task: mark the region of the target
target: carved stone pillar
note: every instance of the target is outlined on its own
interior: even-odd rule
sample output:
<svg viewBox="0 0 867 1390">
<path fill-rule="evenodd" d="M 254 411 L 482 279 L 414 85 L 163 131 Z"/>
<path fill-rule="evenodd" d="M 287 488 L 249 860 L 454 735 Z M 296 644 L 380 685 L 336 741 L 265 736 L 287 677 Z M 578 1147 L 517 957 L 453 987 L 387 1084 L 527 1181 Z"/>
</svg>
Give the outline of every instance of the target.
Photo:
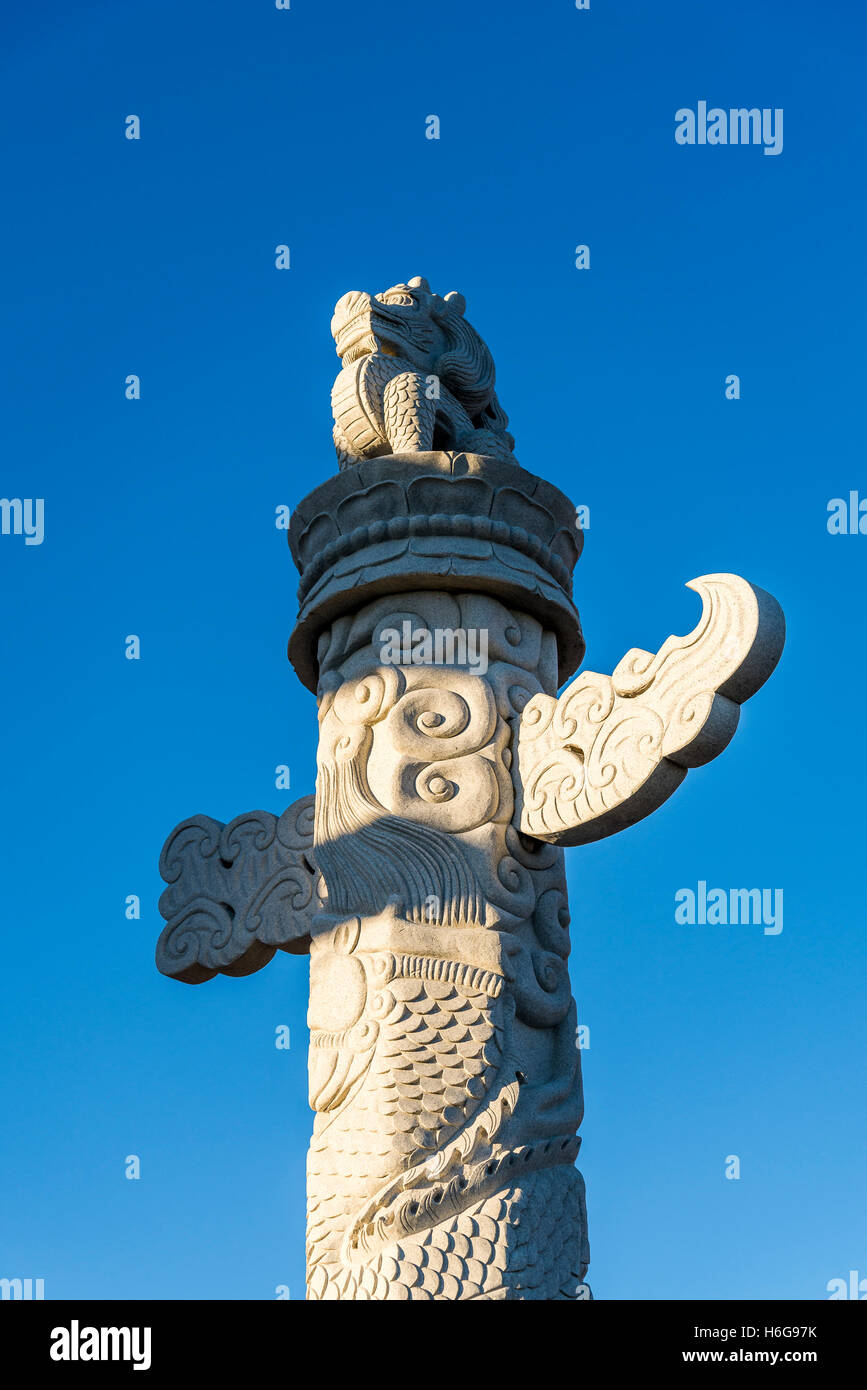
<svg viewBox="0 0 867 1390">
<path fill-rule="evenodd" d="M 568 580 L 580 546 L 569 499 L 517 467 L 478 456 L 435 453 L 373 460 L 317 489 L 296 511 L 291 537 L 305 599 L 290 651 L 303 678 L 314 683 L 310 633 L 316 632 L 320 723 L 314 853 L 327 890 L 327 908 L 313 920 L 311 949 L 310 1100 L 316 1114 L 308 1165 L 308 1285 L 311 1296 L 326 1298 L 574 1298 L 586 1295 L 587 1240 L 583 1182 L 575 1167 L 582 1102 L 576 1019 L 567 970 L 569 917 L 562 850 L 523 835 L 515 824 L 512 723 L 535 695 L 552 695 L 582 646 Z"/>
<path fill-rule="evenodd" d="M 310 955 L 310 1102 L 316 1116 L 308 1163 L 308 1296 L 315 1299 L 580 1299 L 589 1257 L 583 1183 L 574 1165 L 583 1106 L 576 1015 L 568 977 L 569 919 L 562 847 L 610 836 L 658 808 L 692 768 L 717 756 L 735 732 L 741 706 L 772 672 L 785 639 L 782 614 L 774 598 L 733 574 L 706 575 L 690 584 L 702 597 L 702 619 L 687 637 L 669 637 L 656 654 L 632 649 L 609 676 L 586 671 L 558 694 L 583 660 L 584 644 L 571 586 L 582 540 L 568 497 L 518 465 L 494 387 L 493 362 L 455 294 L 439 299 L 419 277 L 376 296 L 353 292 L 339 301 L 332 326 L 342 366 L 333 394 L 339 472 L 302 501 L 293 514 L 289 540 L 300 575 L 298 620 L 288 646 L 297 675 L 319 699 L 317 790 L 278 817 L 257 811 L 224 825 L 196 815 L 173 830 L 162 853 L 164 929 L 156 951 L 159 970 L 188 984 L 258 970 L 279 951 Z"/>
</svg>

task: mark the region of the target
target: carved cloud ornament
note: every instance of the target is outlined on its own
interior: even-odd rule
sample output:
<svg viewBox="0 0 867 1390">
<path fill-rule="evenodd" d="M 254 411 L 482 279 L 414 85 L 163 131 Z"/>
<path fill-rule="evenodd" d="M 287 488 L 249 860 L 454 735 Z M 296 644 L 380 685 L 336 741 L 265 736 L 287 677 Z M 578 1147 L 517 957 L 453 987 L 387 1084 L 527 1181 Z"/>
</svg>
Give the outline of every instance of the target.
<svg viewBox="0 0 867 1390">
<path fill-rule="evenodd" d="M 709 762 L 725 748 L 737 728 L 741 706 L 770 676 L 782 652 L 785 630 L 783 612 L 773 596 L 733 574 L 712 574 L 690 581 L 687 586 L 702 596 L 703 612 L 697 627 L 685 637 L 670 636 L 655 655 L 637 648 L 626 653 L 610 677 L 585 671 L 556 699 L 544 694 L 534 695 L 514 724 L 517 753 L 516 822 L 522 832 L 564 847 L 591 842 L 620 831 L 651 813 L 677 789 L 689 768 Z"/>
<path fill-rule="evenodd" d="M 317 875 L 313 860 L 314 796 L 303 797 L 278 817 L 258 810 L 238 816 L 228 826 L 201 814 L 183 821 L 170 834 L 160 856 L 160 874 L 168 886 L 160 900 L 160 911 L 167 923 L 157 943 L 156 964 L 162 973 L 186 983 L 202 983 L 219 973 L 238 976 L 252 973 L 270 962 L 277 949 L 296 954 L 308 951 L 310 926 L 319 905 Z"/>
</svg>

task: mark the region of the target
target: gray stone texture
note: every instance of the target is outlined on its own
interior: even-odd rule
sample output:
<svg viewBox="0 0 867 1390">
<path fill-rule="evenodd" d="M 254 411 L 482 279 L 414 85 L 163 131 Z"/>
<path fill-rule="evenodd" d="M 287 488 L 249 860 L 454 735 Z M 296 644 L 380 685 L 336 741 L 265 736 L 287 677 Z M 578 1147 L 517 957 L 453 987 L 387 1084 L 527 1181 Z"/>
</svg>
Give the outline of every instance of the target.
<svg viewBox="0 0 867 1390">
<path fill-rule="evenodd" d="M 162 851 L 164 929 L 156 957 L 162 972 L 189 983 L 262 968 L 276 952 L 310 953 L 310 1103 L 316 1116 L 308 1160 L 308 1297 L 315 1299 L 584 1300 L 589 1253 L 583 1181 L 575 1166 L 583 1106 L 576 1014 L 568 973 L 569 919 L 563 848 L 614 834 L 657 808 L 692 768 L 717 756 L 735 732 L 741 705 L 768 678 L 782 650 L 785 623 L 775 599 L 736 575 L 714 574 L 692 581 L 703 610 L 694 632 L 665 640 L 657 653 L 632 649 L 609 677 L 584 671 L 558 696 L 583 659 L 584 645 L 571 576 L 583 542 L 569 498 L 518 465 L 494 387 L 493 359 L 466 317 L 462 295 L 436 296 L 420 276 L 377 297 L 353 291 L 339 302 L 332 325 L 341 366 L 333 394 L 339 472 L 297 504 L 288 537 L 300 577 L 298 618 L 288 648 L 297 676 L 317 697 L 320 725 L 316 792 L 277 817 L 258 811 L 224 826 L 201 815 L 181 823 Z"/>
</svg>

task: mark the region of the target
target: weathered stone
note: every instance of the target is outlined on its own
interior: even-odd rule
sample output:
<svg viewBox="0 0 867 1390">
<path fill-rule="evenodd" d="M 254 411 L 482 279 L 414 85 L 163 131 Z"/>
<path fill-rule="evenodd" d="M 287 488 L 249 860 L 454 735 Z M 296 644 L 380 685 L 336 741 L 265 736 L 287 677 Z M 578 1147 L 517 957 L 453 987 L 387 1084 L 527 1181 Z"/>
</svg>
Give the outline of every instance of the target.
<svg viewBox="0 0 867 1390">
<path fill-rule="evenodd" d="M 470 451 L 510 459 L 514 442 L 494 390 L 495 370 L 491 353 L 464 316 L 465 303 L 462 294 L 432 295 L 427 280 L 416 277 L 377 295 L 352 291 L 342 297 L 335 309 L 331 329 L 343 366 L 333 387 L 334 440 L 341 469 L 373 457 L 444 448 Z"/>
<path fill-rule="evenodd" d="M 181 823 L 162 852 L 164 932 L 158 950 L 159 969 L 187 982 L 259 969 L 277 950 L 310 951 L 310 1103 L 316 1114 L 308 1162 L 308 1297 L 318 1299 L 580 1299 L 589 1257 L 583 1182 L 574 1166 L 583 1107 L 576 1012 L 568 977 L 569 917 L 562 847 L 615 833 L 655 809 L 693 767 L 719 754 L 734 732 L 741 705 L 771 673 L 783 646 L 783 618 L 775 599 L 733 575 L 710 575 L 692 582 L 705 606 L 694 633 L 666 641 L 657 654 L 632 650 L 610 677 L 586 673 L 557 695 L 583 658 L 584 644 L 572 593 L 572 571 L 582 548 L 573 506 L 560 491 L 516 465 L 487 350 L 464 318 L 461 297 L 438 298 L 417 278 L 378 297 L 350 294 L 338 304 L 333 327 L 344 366 L 335 388 L 335 438 L 342 471 L 301 500 L 293 515 L 289 541 L 300 573 L 299 616 L 288 649 L 299 678 L 318 695 L 320 729 L 315 812 L 308 797 L 278 820 L 259 811 L 225 828 L 203 816 Z"/>
<path fill-rule="evenodd" d="M 314 798 L 308 795 L 292 805 L 279 817 L 259 810 L 236 817 L 228 826 L 200 814 L 180 823 L 167 839 L 160 856 L 160 874 L 169 886 L 161 896 L 159 908 L 167 923 L 157 943 L 156 964 L 162 973 L 187 983 L 201 983 L 220 973 L 239 976 L 255 972 L 269 962 L 278 948 L 293 954 L 308 953 L 310 924 L 320 905 L 316 889 L 321 886 L 312 861 Z"/>
<path fill-rule="evenodd" d="M 572 571 L 583 547 L 583 535 L 576 527 L 576 508 L 561 491 L 515 465 L 476 455 L 438 452 L 378 458 L 341 473 L 314 490 L 293 511 L 288 538 L 301 575 L 298 620 L 289 645 L 289 656 L 302 682 L 315 691 L 323 653 L 319 646 L 335 619 L 379 595 L 393 595 L 399 588 L 480 592 L 520 606 L 543 622 L 557 637 L 559 683 L 578 667 L 585 651 L 579 618 L 572 600 Z"/>
<path fill-rule="evenodd" d="M 684 638 L 669 637 L 656 655 L 634 648 L 624 656 L 611 677 L 584 671 L 557 700 L 545 694 L 533 698 L 514 725 L 517 762 L 518 823 L 523 832 L 562 846 L 589 843 L 625 828 L 654 811 L 680 785 L 688 769 L 708 762 L 724 749 L 737 728 L 741 704 L 763 684 L 775 667 L 785 642 L 783 611 L 770 595 L 736 576 L 716 573 L 688 582 L 703 598 L 703 613 L 697 628 Z"/>
</svg>

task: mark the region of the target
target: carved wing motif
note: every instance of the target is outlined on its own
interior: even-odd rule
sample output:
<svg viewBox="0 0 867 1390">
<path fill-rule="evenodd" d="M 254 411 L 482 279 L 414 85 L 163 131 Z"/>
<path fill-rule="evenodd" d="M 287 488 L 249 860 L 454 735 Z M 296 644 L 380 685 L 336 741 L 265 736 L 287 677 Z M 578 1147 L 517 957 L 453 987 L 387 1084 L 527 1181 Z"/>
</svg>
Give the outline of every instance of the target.
<svg viewBox="0 0 867 1390">
<path fill-rule="evenodd" d="M 563 846 L 592 842 L 621 830 L 651 813 L 677 788 L 689 768 L 706 763 L 722 751 L 735 732 L 742 703 L 758 690 L 774 669 L 784 646 L 785 626 L 782 609 L 771 595 L 732 574 L 712 574 L 690 581 L 688 586 L 700 594 L 704 607 L 697 627 L 685 637 L 670 636 L 656 654 L 634 648 L 625 654 L 611 677 L 585 671 L 558 698 L 537 693 L 514 724 L 516 739 L 516 824 L 523 833 Z"/>
<path fill-rule="evenodd" d="M 236 976 L 250 974 L 266 965 L 278 949 L 297 954 L 308 953 L 310 924 L 319 907 L 317 873 L 312 855 L 314 798 L 311 794 L 292 804 L 279 818 L 261 810 L 242 815 L 225 825 L 206 816 L 195 816 L 179 824 L 167 839 L 160 856 L 160 874 L 169 887 L 161 895 L 159 908 L 167 923 L 157 942 L 156 963 L 161 973 L 190 984 L 202 983 L 218 973 Z"/>
</svg>

